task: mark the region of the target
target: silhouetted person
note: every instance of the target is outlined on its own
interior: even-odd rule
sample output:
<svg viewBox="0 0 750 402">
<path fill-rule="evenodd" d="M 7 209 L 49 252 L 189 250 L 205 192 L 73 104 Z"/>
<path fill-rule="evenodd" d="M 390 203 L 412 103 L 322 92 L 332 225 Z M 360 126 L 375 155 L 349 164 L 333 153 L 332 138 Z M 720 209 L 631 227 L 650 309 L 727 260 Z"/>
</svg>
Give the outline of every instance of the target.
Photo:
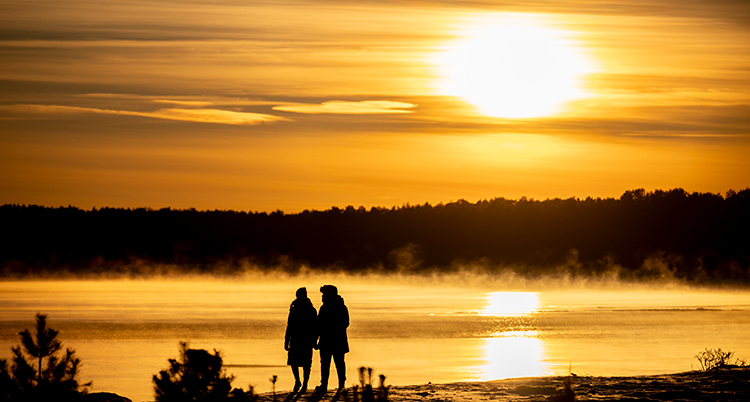
<svg viewBox="0 0 750 402">
<path fill-rule="evenodd" d="M 313 350 L 316 344 L 317 338 L 317 333 L 315 328 L 317 316 L 316 310 L 307 296 L 306 288 L 302 287 L 296 291 L 296 299 L 291 303 L 289 313 L 285 337 L 285 348 L 288 352 L 288 357 L 287 364 L 291 367 L 295 379 L 294 392 L 301 390 L 303 392 L 307 390 L 311 369 Z M 300 381 L 299 367 L 303 367 L 303 382 Z"/>
<path fill-rule="evenodd" d="M 322 295 L 322 302 L 317 319 L 317 326 L 319 338 L 317 346 L 320 351 L 321 371 L 321 385 L 316 388 L 316 392 L 326 392 L 330 373 L 330 364 L 333 357 L 338 377 L 338 390 L 345 388 L 346 373 L 345 354 L 349 352 L 347 329 L 349 325 L 349 314 L 346 306 L 336 287 L 332 285 L 325 285 L 320 288 Z"/>
</svg>

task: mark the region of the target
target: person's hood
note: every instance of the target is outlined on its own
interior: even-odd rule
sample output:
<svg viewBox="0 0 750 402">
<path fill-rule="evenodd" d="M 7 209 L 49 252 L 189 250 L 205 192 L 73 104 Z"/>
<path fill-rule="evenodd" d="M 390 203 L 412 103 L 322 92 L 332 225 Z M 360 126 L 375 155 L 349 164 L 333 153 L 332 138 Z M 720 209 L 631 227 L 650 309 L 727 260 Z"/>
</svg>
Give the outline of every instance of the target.
<svg viewBox="0 0 750 402">
<path fill-rule="evenodd" d="M 312 303 L 310 299 L 306 297 L 307 298 L 298 298 L 293 301 L 291 305 L 291 307 L 299 307 L 312 306 Z"/>
<path fill-rule="evenodd" d="M 343 305 L 344 303 L 344 298 L 339 295 L 329 295 L 324 299 L 323 304 L 336 305 Z"/>
</svg>

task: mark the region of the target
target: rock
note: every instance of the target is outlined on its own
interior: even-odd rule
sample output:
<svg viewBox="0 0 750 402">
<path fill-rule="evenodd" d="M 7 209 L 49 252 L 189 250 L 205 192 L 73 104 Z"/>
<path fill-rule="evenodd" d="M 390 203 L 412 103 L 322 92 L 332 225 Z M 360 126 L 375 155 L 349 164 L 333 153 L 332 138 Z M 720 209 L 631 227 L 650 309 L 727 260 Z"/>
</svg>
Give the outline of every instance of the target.
<svg viewBox="0 0 750 402">
<path fill-rule="evenodd" d="M 85 402 L 132 402 L 130 399 L 113 393 L 103 392 L 92 393 L 86 394 L 81 397 L 80 401 Z"/>
</svg>

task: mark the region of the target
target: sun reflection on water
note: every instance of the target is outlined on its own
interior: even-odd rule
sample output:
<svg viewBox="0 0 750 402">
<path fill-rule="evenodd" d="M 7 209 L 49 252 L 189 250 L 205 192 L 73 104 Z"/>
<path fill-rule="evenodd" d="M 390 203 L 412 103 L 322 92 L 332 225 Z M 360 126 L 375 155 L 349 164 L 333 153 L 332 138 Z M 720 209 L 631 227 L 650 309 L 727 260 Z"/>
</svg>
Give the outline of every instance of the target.
<svg viewBox="0 0 750 402">
<path fill-rule="evenodd" d="M 545 375 L 545 347 L 537 331 L 524 325 L 532 322 L 533 315 L 538 312 L 540 305 L 538 294 L 533 292 L 494 292 L 486 296 L 487 305 L 480 313 L 485 316 L 498 317 L 516 317 L 522 320 L 515 326 L 506 326 L 510 323 L 506 320 L 497 321 L 501 327 L 484 340 L 484 359 L 486 363 L 480 368 L 482 380 L 492 380 L 509 378 L 539 376 Z"/>
<path fill-rule="evenodd" d="M 544 356 L 544 344 L 537 336 L 536 331 L 514 331 L 502 334 L 502 336 L 486 338 L 484 347 L 485 351 L 486 364 L 481 367 L 482 380 L 491 380 L 521 377 L 533 377 L 545 375 Z"/>
<path fill-rule="evenodd" d="M 487 305 L 481 312 L 482 315 L 489 316 L 522 316 L 532 314 L 538 311 L 540 303 L 538 293 L 532 292 L 493 292 L 486 296 Z"/>
</svg>

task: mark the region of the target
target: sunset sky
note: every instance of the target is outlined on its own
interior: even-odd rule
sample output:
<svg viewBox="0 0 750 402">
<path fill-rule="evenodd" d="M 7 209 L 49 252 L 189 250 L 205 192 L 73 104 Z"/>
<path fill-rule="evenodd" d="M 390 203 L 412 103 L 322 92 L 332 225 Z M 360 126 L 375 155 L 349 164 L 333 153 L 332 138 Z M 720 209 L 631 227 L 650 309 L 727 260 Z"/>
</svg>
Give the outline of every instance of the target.
<svg viewBox="0 0 750 402">
<path fill-rule="evenodd" d="M 314 1 L 180 0 L 5 0 L 0 3 L 0 204 L 35 204 L 48 206 L 185 208 L 296 212 L 338 206 L 393 206 L 495 198 L 619 197 L 624 191 L 639 188 L 723 193 L 750 187 L 750 2 L 743 0 L 689 1 L 680 0 L 450 1 L 318 0 Z"/>
</svg>

